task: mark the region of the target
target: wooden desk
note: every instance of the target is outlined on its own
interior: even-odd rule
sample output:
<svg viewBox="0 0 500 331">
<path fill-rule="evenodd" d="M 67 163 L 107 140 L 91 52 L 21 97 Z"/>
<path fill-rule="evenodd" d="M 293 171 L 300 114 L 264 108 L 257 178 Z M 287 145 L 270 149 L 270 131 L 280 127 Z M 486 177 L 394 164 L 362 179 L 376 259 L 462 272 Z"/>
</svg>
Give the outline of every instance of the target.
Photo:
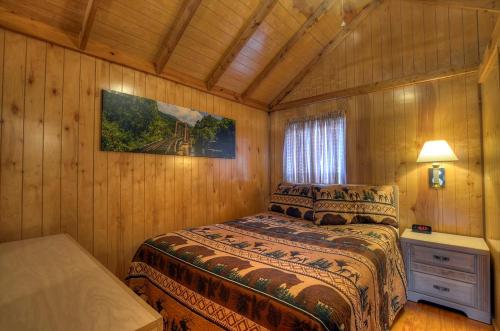
<svg viewBox="0 0 500 331">
<path fill-rule="evenodd" d="M 0 329 L 5 330 L 69 330 L 73 331 L 84 330 L 162 330 L 162 321 L 160 315 L 135 294 L 68 235 L 57 235 L 0 244 Z"/>
</svg>

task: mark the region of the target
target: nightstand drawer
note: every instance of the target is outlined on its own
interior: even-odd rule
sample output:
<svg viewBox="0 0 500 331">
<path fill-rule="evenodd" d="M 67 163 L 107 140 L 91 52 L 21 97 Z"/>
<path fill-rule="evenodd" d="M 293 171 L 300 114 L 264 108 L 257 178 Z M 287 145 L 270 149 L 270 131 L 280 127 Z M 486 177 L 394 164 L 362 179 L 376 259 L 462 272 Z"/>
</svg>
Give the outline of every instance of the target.
<svg viewBox="0 0 500 331">
<path fill-rule="evenodd" d="M 429 264 L 464 271 L 471 273 L 475 273 L 475 255 L 440 249 L 421 246 L 413 245 L 412 250 L 412 261 L 420 263 Z"/>
<path fill-rule="evenodd" d="M 414 290 L 435 297 L 445 299 L 449 301 L 473 307 L 475 302 L 475 285 L 467 283 L 452 280 L 436 276 L 421 273 L 413 271 L 413 280 Z"/>
<path fill-rule="evenodd" d="M 477 275 L 460 271 L 455 270 L 448 268 L 444 268 L 427 264 L 423 264 L 414 262 L 412 262 L 410 269 L 413 271 L 429 274 L 448 279 L 452 279 L 457 281 L 475 284 L 477 283 Z"/>
</svg>

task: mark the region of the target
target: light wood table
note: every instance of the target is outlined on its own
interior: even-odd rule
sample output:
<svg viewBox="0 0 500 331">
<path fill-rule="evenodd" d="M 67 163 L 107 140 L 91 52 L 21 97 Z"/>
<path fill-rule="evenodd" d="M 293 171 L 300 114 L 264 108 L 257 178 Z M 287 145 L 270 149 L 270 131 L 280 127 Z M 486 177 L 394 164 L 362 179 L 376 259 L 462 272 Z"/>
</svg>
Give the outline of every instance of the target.
<svg viewBox="0 0 500 331">
<path fill-rule="evenodd" d="M 0 330 L 63 330 L 67 331 L 90 330 L 162 330 L 162 321 L 160 315 L 135 294 L 68 235 L 57 235 L 0 244 Z"/>
</svg>

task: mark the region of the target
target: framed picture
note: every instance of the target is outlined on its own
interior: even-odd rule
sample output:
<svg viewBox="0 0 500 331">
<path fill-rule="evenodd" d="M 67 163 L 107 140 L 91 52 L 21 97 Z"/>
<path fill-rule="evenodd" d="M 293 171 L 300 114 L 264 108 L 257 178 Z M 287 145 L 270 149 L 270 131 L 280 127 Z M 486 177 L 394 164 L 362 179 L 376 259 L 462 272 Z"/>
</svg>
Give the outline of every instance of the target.
<svg viewBox="0 0 500 331">
<path fill-rule="evenodd" d="M 222 158 L 235 159 L 236 134 L 235 121 L 230 119 L 188 108 L 110 90 L 102 90 L 101 151 L 126 152 Z"/>
</svg>

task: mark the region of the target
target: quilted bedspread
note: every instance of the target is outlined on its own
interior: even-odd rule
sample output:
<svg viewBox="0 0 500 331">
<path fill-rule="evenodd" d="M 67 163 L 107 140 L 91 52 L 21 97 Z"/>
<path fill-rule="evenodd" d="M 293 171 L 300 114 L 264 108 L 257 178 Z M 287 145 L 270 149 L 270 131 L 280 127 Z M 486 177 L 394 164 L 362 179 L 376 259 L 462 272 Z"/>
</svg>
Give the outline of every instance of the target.
<svg viewBox="0 0 500 331">
<path fill-rule="evenodd" d="M 318 226 L 308 221 L 295 219 L 273 213 L 264 213 L 219 224 L 185 229 L 144 241 L 133 259 L 126 282 L 134 291 L 163 315 L 165 330 L 387 330 L 398 312 L 406 302 L 406 279 L 400 250 L 397 229 L 389 225 L 365 224 Z"/>
</svg>

